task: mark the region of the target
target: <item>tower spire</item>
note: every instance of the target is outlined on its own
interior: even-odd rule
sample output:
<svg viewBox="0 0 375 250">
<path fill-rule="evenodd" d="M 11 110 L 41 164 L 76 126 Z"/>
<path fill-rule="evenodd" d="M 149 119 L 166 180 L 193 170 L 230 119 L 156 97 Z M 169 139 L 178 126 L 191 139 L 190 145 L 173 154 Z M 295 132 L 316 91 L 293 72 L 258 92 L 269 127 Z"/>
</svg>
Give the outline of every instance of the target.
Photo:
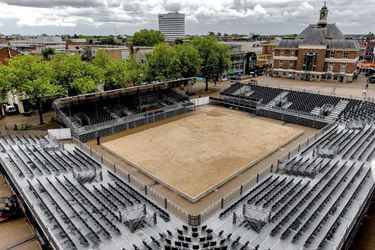
<svg viewBox="0 0 375 250">
<path fill-rule="evenodd" d="M 321 8 L 320 13 L 318 25 L 320 27 L 325 27 L 327 25 L 328 9 L 326 5 L 326 1 L 324 1 L 324 6 Z"/>
</svg>

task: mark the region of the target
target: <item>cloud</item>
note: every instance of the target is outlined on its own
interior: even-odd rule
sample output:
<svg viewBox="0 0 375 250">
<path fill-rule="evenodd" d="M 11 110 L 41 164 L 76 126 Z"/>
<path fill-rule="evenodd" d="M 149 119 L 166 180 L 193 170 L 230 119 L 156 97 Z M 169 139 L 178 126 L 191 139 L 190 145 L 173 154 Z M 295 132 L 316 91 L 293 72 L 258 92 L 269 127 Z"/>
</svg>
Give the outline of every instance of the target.
<svg viewBox="0 0 375 250">
<path fill-rule="evenodd" d="M 167 11 L 172 12 L 177 12 L 181 10 L 182 6 L 181 7 L 181 2 L 177 0 L 164 0 L 164 7 Z"/>
<path fill-rule="evenodd" d="M 261 6 L 263 5 L 257 4 L 254 8 L 254 13 L 261 14 L 265 14 L 268 12 Z"/>
<path fill-rule="evenodd" d="M 104 6 L 104 1 L 98 0 L 0 0 L 1 3 L 4 3 L 10 5 L 16 6 L 33 7 L 42 8 L 61 7 L 78 7 L 76 8 L 85 7 L 95 7 Z"/>
<path fill-rule="evenodd" d="M 298 33 L 309 23 L 315 23 L 318 19 L 319 11 L 323 2 L 319 0 L 310 1 L 306 0 L 106 0 L 0 0 L 0 21 L 5 24 L 2 28 L 8 30 L 26 27 L 30 30 L 34 27 L 44 27 L 49 30 L 53 30 L 53 27 L 72 27 L 76 29 L 77 33 L 90 26 L 95 27 L 98 32 L 106 32 L 107 27 L 115 25 L 124 31 L 138 29 L 145 27 L 157 28 L 157 14 L 161 13 L 178 11 L 184 13 L 186 17 L 186 31 L 193 33 L 206 33 L 210 30 L 217 31 L 241 32 L 246 33 L 253 31 L 260 33 Z M 375 27 L 375 22 L 371 8 L 363 8 L 363 6 L 371 6 L 375 0 L 362 0 L 360 5 L 351 0 L 330 0 L 328 4 L 329 12 L 329 22 L 336 22 L 344 32 L 369 32 L 369 27 Z"/>
</svg>

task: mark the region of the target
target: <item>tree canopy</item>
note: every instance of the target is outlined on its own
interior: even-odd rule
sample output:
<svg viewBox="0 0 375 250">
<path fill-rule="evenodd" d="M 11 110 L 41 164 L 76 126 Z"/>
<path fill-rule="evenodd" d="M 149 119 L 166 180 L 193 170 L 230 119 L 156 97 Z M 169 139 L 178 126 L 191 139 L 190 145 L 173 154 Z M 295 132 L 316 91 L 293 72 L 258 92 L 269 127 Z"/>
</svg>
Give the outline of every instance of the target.
<svg viewBox="0 0 375 250">
<path fill-rule="evenodd" d="M 6 101 L 6 97 L 8 93 L 10 90 L 10 83 L 8 80 L 8 71 L 6 67 L 7 66 L 0 65 L 0 75 L 3 77 L 0 77 L 0 105 L 4 104 Z M 3 113 L 1 107 L 0 110 L 0 116 L 3 116 Z"/>
<path fill-rule="evenodd" d="M 156 80 L 160 81 L 169 80 L 175 79 L 183 77 L 189 77 L 196 76 L 199 70 L 199 66 L 201 62 L 199 54 L 197 50 L 190 45 L 179 45 L 172 47 L 165 43 L 161 43 L 154 47 L 153 52 L 146 56 L 148 67 L 148 73 L 147 75 L 150 80 Z"/>
<path fill-rule="evenodd" d="M 16 87 L 18 93 L 22 94 L 27 96 L 30 102 L 38 107 L 40 118 L 40 123 L 43 124 L 42 105 L 47 99 L 56 97 L 63 94 L 64 90 L 62 86 L 55 84 L 52 79 L 52 70 L 49 63 L 44 60 L 43 56 L 23 55 L 25 56 L 19 56 L 11 59 L 9 64 L 10 72 L 13 72 L 15 74 L 7 74 L 8 77 L 15 77 L 16 79 L 9 79 L 9 83 L 10 81 L 15 80 L 19 83 Z"/>
<path fill-rule="evenodd" d="M 52 57 L 55 53 L 55 49 L 49 47 L 44 49 L 43 49 L 41 53 L 43 56 L 45 60 L 47 60 L 51 59 L 51 55 Z"/>
<path fill-rule="evenodd" d="M 80 55 L 71 55 L 56 53 L 52 50 L 45 50 L 41 56 L 29 55 L 18 56 L 11 59 L 8 67 L 0 66 L 0 104 L 5 102 L 7 94 L 17 94 L 26 98 L 39 109 L 41 123 L 43 123 L 42 111 L 42 104 L 48 99 L 64 95 L 76 95 L 94 92 L 101 88 L 110 89 L 141 84 L 146 81 L 161 81 L 192 77 L 200 75 L 206 78 L 206 90 L 208 90 L 208 79 L 217 81 L 220 74 L 224 72 L 229 67 L 229 48 L 225 45 L 219 44 L 214 37 L 194 38 L 190 43 L 171 46 L 163 42 L 164 38 L 162 34 L 157 31 L 142 30 L 132 38 L 136 39 L 141 38 L 145 35 L 154 37 L 152 45 L 156 44 L 152 52 L 146 54 L 146 64 L 132 56 L 126 61 L 110 59 L 105 51 L 101 49 L 97 51 L 96 56 L 92 61 L 82 61 Z M 55 53 L 54 58 L 47 57 L 51 52 Z M 47 58 L 52 60 L 44 60 Z"/>
<path fill-rule="evenodd" d="M 144 81 L 144 77 L 145 65 L 142 65 L 140 61 L 132 57 L 128 61 L 124 61 L 115 59 L 111 60 L 103 49 L 99 49 L 96 54 L 96 56 L 91 63 L 104 75 L 104 88 L 107 90 L 114 89 L 126 86 L 136 85 L 140 84 Z"/>
<path fill-rule="evenodd" d="M 217 81 L 220 74 L 229 68 L 230 60 L 229 47 L 226 45 L 218 43 L 216 38 L 212 36 L 207 37 L 197 37 L 192 40 L 192 46 L 199 52 L 201 60 L 200 69 L 200 73 L 206 80 L 206 91 L 208 91 L 208 80 L 211 79 Z"/>
<path fill-rule="evenodd" d="M 110 60 L 104 50 L 99 50 L 95 59 L 91 62 L 82 61 L 80 55 L 69 55 L 60 53 L 56 53 L 52 60 L 45 60 L 43 56 L 27 55 L 18 56 L 11 59 L 8 67 L 2 66 L 0 68 L 0 104 L 5 102 L 6 94 L 18 94 L 22 97 L 27 98 L 38 109 L 40 116 L 40 123 L 43 123 L 42 110 L 43 103 L 48 99 L 54 98 L 59 96 L 84 94 L 94 92 L 101 86 L 107 89 L 129 86 L 142 83 L 145 78 L 145 65 L 142 65 L 139 60 L 132 58 L 126 62 L 119 60 Z"/>
<path fill-rule="evenodd" d="M 111 45 L 115 45 L 117 44 L 116 40 L 114 36 L 110 35 L 110 36 L 101 37 L 100 40 L 101 44 Z"/>
<path fill-rule="evenodd" d="M 55 84 L 63 87 L 65 91 L 69 95 L 86 94 L 95 91 L 97 86 L 104 83 L 104 76 L 102 71 L 97 67 L 88 62 L 82 61 L 79 55 L 67 55 L 59 53 L 55 56 L 54 60 L 50 61 L 50 66 L 52 70 L 51 81 Z"/>
<path fill-rule="evenodd" d="M 161 43 L 165 41 L 165 37 L 164 36 L 161 32 L 156 30 L 151 30 L 143 29 L 139 31 L 134 33 L 133 37 L 129 40 L 135 45 L 140 46 L 154 46 L 159 43 Z"/>
</svg>

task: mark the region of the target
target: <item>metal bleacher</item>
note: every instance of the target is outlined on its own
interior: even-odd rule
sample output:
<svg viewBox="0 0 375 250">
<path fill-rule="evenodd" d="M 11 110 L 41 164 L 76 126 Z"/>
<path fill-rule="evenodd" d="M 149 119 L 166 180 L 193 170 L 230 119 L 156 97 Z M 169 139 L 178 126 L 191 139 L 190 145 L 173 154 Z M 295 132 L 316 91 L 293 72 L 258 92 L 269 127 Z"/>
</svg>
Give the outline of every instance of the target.
<svg viewBox="0 0 375 250">
<path fill-rule="evenodd" d="M 364 101 L 347 100 L 333 120 L 324 115 L 322 123 L 330 122 L 315 138 L 279 160 L 277 165 L 253 186 L 240 193 L 227 203 L 221 205 L 208 216 L 194 225 L 173 213 L 166 200 L 156 202 L 152 195 L 148 195 L 148 186 L 137 185 L 114 167 L 97 161 L 76 144 L 65 144 L 42 136 L 0 135 L 0 160 L 1 166 L 28 212 L 39 227 L 45 240 L 49 242 L 53 249 L 177 249 L 232 249 L 236 250 L 255 249 L 263 250 L 304 249 L 341 249 L 360 220 L 374 192 L 374 181 L 371 175 L 370 165 L 375 156 L 375 105 Z M 302 114 L 310 119 L 315 116 L 309 113 L 318 111 L 316 105 L 336 107 L 343 99 L 293 93 L 294 97 L 288 99 L 289 92 L 276 88 L 269 90 L 264 86 L 236 84 L 224 91 L 220 100 L 229 104 L 235 100 L 243 100 L 253 107 L 264 107 L 282 112 L 294 120 Z M 185 98 L 172 92 L 166 92 L 164 102 L 170 98 Z M 304 106 L 301 97 L 309 98 L 315 103 Z M 150 95 L 143 100 L 151 100 Z"/>
<path fill-rule="evenodd" d="M 150 88 L 142 92 L 121 92 L 114 94 L 102 92 L 109 96 L 96 96 L 88 95 L 80 97 L 76 100 L 72 98 L 62 101 L 57 100 L 55 103 L 56 116 L 58 121 L 65 126 L 70 128 L 73 136 L 82 141 L 87 141 L 95 138 L 99 136 L 109 135 L 117 132 L 144 125 L 153 122 L 189 112 L 193 110 L 193 105 L 187 96 L 174 90 L 168 88 L 164 89 L 154 89 Z"/>
<path fill-rule="evenodd" d="M 257 115 L 264 116 L 288 122 L 321 129 L 321 128 L 338 120 L 356 119 L 357 116 L 367 115 L 368 119 L 375 120 L 375 104 L 364 100 L 359 100 L 353 99 L 307 92 L 303 91 L 291 90 L 259 85 L 251 81 L 249 84 L 235 83 L 220 92 L 220 98 L 210 98 L 210 103 L 231 107 L 236 107 L 251 112 L 255 112 Z"/>
<path fill-rule="evenodd" d="M 1 164 L 30 211 L 55 249 L 87 249 L 91 248 L 104 249 L 132 249 L 134 244 L 142 244 L 142 239 L 134 234 L 133 238 L 128 238 L 131 234 L 144 231 L 146 235 L 155 237 L 166 229 L 166 224 L 172 226 L 180 221 L 176 219 L 171 222 L 172 215 L 147 197 L 86 154 L 72 144 L 62 144 L 44 138 L 4 136 L 0 138 L 0 144 L 3 150 L 0 154 Z M 137 214 L 133 211 L 142 211 Z M 151 230 L 155 234 L 150 234 Z"/>
<path fill-rule="evenodd" d="M 287 160 L 279 162 L 277 172 L 272 174 L 259 183 L 255 187 L 227 206 L 215 216 L 209 219 L 207 224 L 217 226 L 217 230 L 229 228 L 235 233 L 249 240 L 249 246 L 259 249 L 340 249 L 343 245 L 351 230 L 362 214 L 363 210 L 374 190 L 374 181 L 371 176 L 370 169 L 370 161 L 374 159 L 368 156 L 375 151 L 375 145 L 371 143 L 375 138 L 375 124 L 359 122 L 362 126 L 353 126 L 351 121 L 344 123 L 338 123 L 318 138 L 311 144 L 294 155 L 290 155 Z M 246 222 L 244 226 L 240 226 L 235 223 L 235 219 L 240 217 L 243 212 L 243 207 L 250 204 L 257 210 L 266 209 L 269 213 L 269 220 L 264 222 L 257 227 Z M 323 150 L 333 150 L 334 154 L 323 154 Z"/>
</svg>

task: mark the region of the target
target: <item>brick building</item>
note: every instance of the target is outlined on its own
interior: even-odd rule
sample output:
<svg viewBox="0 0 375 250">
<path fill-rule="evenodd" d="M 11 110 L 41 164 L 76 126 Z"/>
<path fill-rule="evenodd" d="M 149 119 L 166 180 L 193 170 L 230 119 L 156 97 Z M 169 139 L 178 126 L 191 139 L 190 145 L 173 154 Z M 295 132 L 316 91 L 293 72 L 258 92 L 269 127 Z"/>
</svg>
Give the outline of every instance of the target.
<svg viewBox="0 0 375 250">
<path fill-rule="evenodd" d="M 284 39 L 274 48 L 273 63 L 273 67 L 272 72 L 274 77 L 285 77 L 293 79 L 300 79 L 310 81 L 331 80 L 343 82 L 351 82 L 356 78 L 358 55 L 360 48 L 359 43 L 355 40 L 345 39 L 343 33 L 338 29 L 336 24 L 327 24 L 328 8 L 324 5 L 320 11 L 320 18 L 318 24 L 311 24 L 294 39 Z"/>
<path fill-rule="evenodd" d="M 13 57 L 14 57 L 20 54 L 20 53 L 8 47 L 4 47 L 0 49 L 0 64 L 7 65 L 9 64 L 9 60 Z"/>
<path fill-rule="evenodd" d="M 371 36 L 369 35 L 365 37 L 364 41 L 365 49 L 363 57 L 364 60 L 368 62 L 375 62 L 375 36 Z"/>
</svg>

